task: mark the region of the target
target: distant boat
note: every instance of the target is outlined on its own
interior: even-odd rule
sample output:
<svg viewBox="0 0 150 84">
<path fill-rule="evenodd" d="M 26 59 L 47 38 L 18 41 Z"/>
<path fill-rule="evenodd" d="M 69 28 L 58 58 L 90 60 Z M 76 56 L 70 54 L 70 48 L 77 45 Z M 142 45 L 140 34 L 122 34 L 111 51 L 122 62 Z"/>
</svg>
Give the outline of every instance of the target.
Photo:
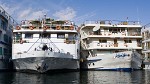
<svg viewBox="0 0 150 84">
<path fill-rule="evenodd" d="M 49 18 L 46 18 L 42 20 L 26 20 L 22 21 L 21 25 L 18 25 L 15 30 L 14 28 L 13 34 L 14 38 L 13 37 L 12 52 L 12 57 L 14 65 L 14 69 L 15 69 L 18 71 L 22 71 L 26 72 L 31 71 L 41 73 L 43 73 L 51 71 L 73 70 L 78 70 L 79 68 L 79 47 L 80 49 L 79 42 L 79 35 L 76 28 L 78 27 L 71 21 L 57 21 L 53 19 Z"/>
<path fill-rule="evenodd" d="M 14 26 L 14 22 L 15 23 L 13 18 L 0 6 L 0 71 L 4 71 L 9 70 L 12 68 L 11 55 L 12 57 L 11 53 L 12 49 L 11 50 L 12 46 L 12 30 Z"/>
<path fill-rule="evenodd" d="M 136 69 L 142 69 L 141 64 L 142 66 L 142 61 L 141 52 L 142 48 L 141 43 L 142 38 L 141 31 L 142 26 L 136 21 L 116 21 L 106 20 L 103 20 L 99 21 L 87 21 L 83 24 L 82 25 L 80 30 L 81 38 L 81 69 L 100 70 L 121 70 L 128 71 Z"/>
</svg>

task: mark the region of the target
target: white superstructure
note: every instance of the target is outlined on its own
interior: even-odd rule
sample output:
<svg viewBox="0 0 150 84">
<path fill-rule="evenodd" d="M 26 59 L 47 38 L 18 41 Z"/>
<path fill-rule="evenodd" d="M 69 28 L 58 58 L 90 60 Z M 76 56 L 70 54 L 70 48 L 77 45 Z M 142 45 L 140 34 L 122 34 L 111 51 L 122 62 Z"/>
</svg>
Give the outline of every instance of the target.
<svg viewBox="0 0 150 84">
<path fill-rule="evenodd" d="M 142 35 L 143 37 L 142 42 L 143 52 L 142 50 L 144 61 L 145 66 L 144 69 L 150 69 L 150 24 L 148 24 L 144 26 L 142 30 Z"/>
<path fill-rule="evenodd" d="M 87 21 L 83 24 L 82 25 L 80 30 L 81 38 L 81 68 L 84 69 L 103 70 L 124 70 L 141 69 L 141 62 L 142 64 L 141 55 L 141 49 L 142 51 L 141 42 L 142 38 L 141 31 L 142 26 L 138 23 L 140 22 L 132 21 L 125 21 L 107 20 L 102 20 L 100 21 Z"/>
<path fill-rule="evenodd" d="M 12 58 L 14 63 L 14 67 L 16 70 L 25 71 L 35 71 L 43 73 L 48 71 L 55 70 L 64 70 L 62 69 L 69 70 L 75 70 L 79 69 L 79 38 L 78 33 L 76 28 L 77 26 L 73 23 L 75 22 L 67 21 L 55 21 L 54 19 L 48 18 L 46 18 L 42 20 L 31 20 L 27 21 L 27 20 L 22 21 L 21 25 L 20 26 L 19 24 L 13 32 L 13 43 L 12 48 L 13 46 L 12 54 Z"/>
<path fill-rule="evenodd" d="M 11 52 L 12 50 L 11 51 L 12 45 L 11 45 L 12 43 L 12 30 L 13 28 L 15 23 L 16 23 L 12 17 L 0 6 L 0 70 L 4 71 L 6 70 L 10 70 L 12 67 L 11 56 Z"/>
</svg>

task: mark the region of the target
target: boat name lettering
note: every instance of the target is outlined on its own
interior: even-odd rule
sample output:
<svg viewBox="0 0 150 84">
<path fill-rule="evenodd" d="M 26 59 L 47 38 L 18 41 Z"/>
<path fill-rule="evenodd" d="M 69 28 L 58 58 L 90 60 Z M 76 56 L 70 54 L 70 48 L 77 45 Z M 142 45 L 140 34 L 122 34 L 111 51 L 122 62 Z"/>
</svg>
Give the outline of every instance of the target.
<svg viewBox="0 0 150 84">
<path fill-rule="evenodd" d="M 123 53 L 116 53 L 115 59 L 117 57 L 118 58 L 122 57 L 129 56 L 129 54 Z"/>
</svg>

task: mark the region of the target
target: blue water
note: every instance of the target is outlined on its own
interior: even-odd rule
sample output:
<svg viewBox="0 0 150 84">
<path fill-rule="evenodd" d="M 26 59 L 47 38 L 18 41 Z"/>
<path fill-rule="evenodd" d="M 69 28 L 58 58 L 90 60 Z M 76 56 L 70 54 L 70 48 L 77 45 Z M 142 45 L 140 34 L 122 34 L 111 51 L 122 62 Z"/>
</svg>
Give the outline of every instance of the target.
<svg viewBox="0 0 150 84">
<path fill-rule="evenodd" d="M 0 84 L 150 84 L 150 70 L 141 70 L 139 71 L 126 72 L 110 71 L 89 71 L 75 72 L 63 73 L 59 73 L 41 74 L 34 74 L 28 73 L 10 72 L 0 72 Z"/>
</svg>

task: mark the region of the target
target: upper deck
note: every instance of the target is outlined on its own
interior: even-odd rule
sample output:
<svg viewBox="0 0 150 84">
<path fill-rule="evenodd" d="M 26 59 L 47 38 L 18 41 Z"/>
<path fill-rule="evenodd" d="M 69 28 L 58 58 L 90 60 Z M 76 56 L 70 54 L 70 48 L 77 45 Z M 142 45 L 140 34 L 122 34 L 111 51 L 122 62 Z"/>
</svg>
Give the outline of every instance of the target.
<svg viewBox="0 0 150 84">
<path fill-rule="evenodd" d="M 138 21 L 124 21 L 108 20 L 103 20 L 99 21 L 85 21 L 84 24 L 82 24 L 80 32 L 82 40 L 83 39 L 85 38 L 96 37 L 94 38 L 98 37 L 111 38 L 116 38 L 114 37 L 119 38 L 142 38 L 141 33 L 141 29 L 142 27 Z"/>
<path fill-rule="evenodd" d="M 129 27 L 138 28 L 136 27 L 140 28 L 143 26 L 141 26 L 139 21 L 125 21 L 111 20 L 107 20 L 93 21 L 87 21 L 89 20 L 85 21 L 82 25 L 82 29 L 83 28 L 90 26 L 94 26 L 99 25 L 102 27 Z"/>
<path fill-rule="evenodd" d="M 142 49 L 141 44 L 142 37 L 141 32 L 142 27 L 138 21 L 125 21 L 107 20 L 102 20 L 100 21 L 85 21 L 84 24 L 83 23 L 80 30 L 81 38 L 81 42 L 84 49 L 108 49 L 106 50 L 113 49 Z"/>
<path fill-rule="evenodd" d="M 25 20 L 21 22 L 22 23 L 15 28 L 13 32 L 42 32 L 44 31 L 54 33 L 60 32 L 64 32 L 77 33 L 77 28 L 76 30 L 77 26 L 73 23 L 75 22 L 69 21 L 54 21 L 54 19 L 48 18 L 47 18 L 43 20 L 31 20 L 29 21 Z"/>
</svg>

